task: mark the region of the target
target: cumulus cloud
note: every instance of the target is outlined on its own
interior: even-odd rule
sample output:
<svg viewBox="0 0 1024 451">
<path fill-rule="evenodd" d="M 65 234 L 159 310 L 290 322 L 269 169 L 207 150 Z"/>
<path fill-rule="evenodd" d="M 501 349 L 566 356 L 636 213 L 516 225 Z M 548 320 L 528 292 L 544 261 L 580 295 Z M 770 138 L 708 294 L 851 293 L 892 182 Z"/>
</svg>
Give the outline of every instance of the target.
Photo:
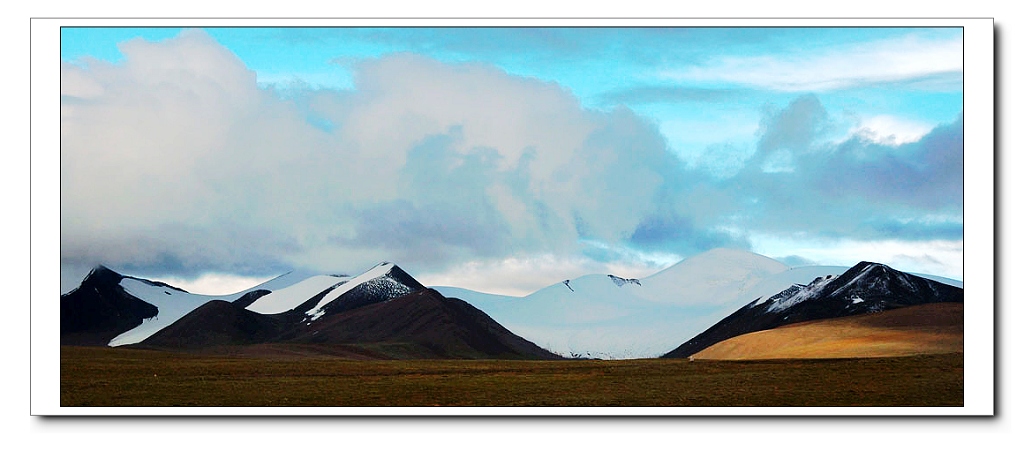
<svg viewBox="0 0 1024 451">
<path fill-rule="evenodd" d="M 797 98 L 784 108 L 766 111 L 757 150 L 742 170 L 726 182 L 732 198 L 745 207 L 734 223 L 739 228 L 780 234 L 822 237 L 854 237 L 864 239 L 953 239 L 962 237 L 963 219 L 963 169 L 964 147 L 962 115 L 954 122 L 936 127 L 917 141 L 900 144 L 884 144 L 856 135 L 837 143 L 824 141 L 830 119 L 815 96 L 807 95 Z M 784 170 L 778 170 L 779 154 L 786 155 Z"/>
<path fill-rule="evenodd" d="M 625 108 L 603 113 L 584 109 L 572 94 L 556 84 L 511 75 L 483 64 L 448 64 L 406 53 L 355 63 L 355 89 L 348 91 L 290 90 L 286 97 L 258 87 L 253 71 L 201 31 L 189 31 L 162 43 L 132 41 L 123 45 L 124 64 L 63 65 L 61 229 L 62 259 L 65 263 L 103 262 L 126 268 L 187 274 L 198 269 L 257 275 L 296 265 L 328 270 L 364 267 L 377 260 L 394 259 L 411 269 L 443 267 L 471 259 L 504 257 L 525 252 L 573 253 L 583 237 L 615 242 L 631 235 L 642 218 L 656 210 L 658 197 L 677 164 L 654 125 Z"/>
</svg>

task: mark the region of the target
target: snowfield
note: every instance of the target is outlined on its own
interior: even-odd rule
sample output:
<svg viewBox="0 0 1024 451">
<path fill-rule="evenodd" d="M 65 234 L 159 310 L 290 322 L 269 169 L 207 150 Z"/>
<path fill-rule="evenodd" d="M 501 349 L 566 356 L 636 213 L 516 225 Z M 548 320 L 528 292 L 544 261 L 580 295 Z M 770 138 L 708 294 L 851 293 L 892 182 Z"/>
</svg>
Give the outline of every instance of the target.
<svg viewBox="0 0 1024 451">
<path fill-rule="evenodd" d="M 781 286 L 765 296 L 771 296 L 796 283 L 806 283 L 814 278 L 803 280 L 808 275 L 832 270 L 824 269 L 795 271 L 778 261 L 746 251 L 717 249 L 690 258 L 632 284 L 618 284 L 609 275 L 589 275 L 570 280 L 571 291 L 564 283 L 556 283 L 524 297 L 499 296 L 451 287 L 433 287 L 446 296 L 463 299 L 489 315 L 511 331 L 551 351 L 566 356 L 578 355 L 599 358 L 634 358 L 657 357 L 673 349 L 765 292 Z"/>
<path fill-rule="evenodd" d="M 290 286 L 276 290 L 258 299 L 245 309 L 262 314 L 274 314 L 289 311 L 322 292 L 349 281 L 351 278 L 325 275 L 321 275 L 308 278 Z"/>
<path fill-rule="evenodd" d="M 159 312 L 156 317 L 144 320 L 142 324 L 117 336 L 109 342 L 108 346 L 118 346 L 139 343 L 160 330 L 176 321 L 194 309 L 212 300 L 217 299 L 232 301 L 240 297 L 243 293 L 227 296 L 212 296 L 192 294 L 172 288 L 154 285 L 137 279 L 125 277 L 119 284 L 130 294 L 157 307 Z"/>
</svg>

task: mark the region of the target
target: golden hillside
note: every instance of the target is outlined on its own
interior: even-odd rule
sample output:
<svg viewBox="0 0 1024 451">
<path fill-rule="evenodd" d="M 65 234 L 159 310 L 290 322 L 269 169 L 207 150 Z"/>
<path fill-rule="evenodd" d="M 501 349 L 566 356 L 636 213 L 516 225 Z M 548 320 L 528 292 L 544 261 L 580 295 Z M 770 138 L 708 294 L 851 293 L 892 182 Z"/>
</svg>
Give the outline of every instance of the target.
<svg viewBox="0 0 1024 451">
<path fill-rule="evenodd" d="M 740 360 L 814 358 L 884 357 L 963 352 L 963 303 L 937 303 L 902 308 L 883 312 L 832 319 L 810 321 L 742 335 L 715 344 L 693 355 L 693 359 L 726 360 Z"/>
</svg>

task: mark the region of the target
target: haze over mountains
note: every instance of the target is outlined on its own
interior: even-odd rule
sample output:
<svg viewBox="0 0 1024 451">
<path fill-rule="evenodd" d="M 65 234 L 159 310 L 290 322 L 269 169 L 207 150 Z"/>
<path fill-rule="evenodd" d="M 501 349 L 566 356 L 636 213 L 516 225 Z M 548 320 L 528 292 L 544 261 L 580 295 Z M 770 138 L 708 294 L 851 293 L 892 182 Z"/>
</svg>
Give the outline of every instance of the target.
<svg viewBox="0 0 1024 451">
<path fill-rule="evenodd" d="M 284 343 L 299 346 L 346 346 L 350 353 L 368 358 L 557 358 L 561 356 L 601 358 L 687 357 L 718 342 L 749 333 L 808 320 L 834 318 L 930 303 L 963 303 L 963 289 L 894 270 L 883 265 L 864 262 L 852 268 L 827 266 L 789 267 L 777 261 L 747 251 L 716 249 L 690 258 L 650 276 L 633 280 L 610 274 L 594 274 L 558 282 L 525 297 L 498 296 L 454 287 L 426 287 L 396 265 L 384 262 L 356 276 L 289 273 L 231 296 L 209 296 L 190 293 L 163 283 L 125 276 L 104 267 L 96 267 L 78 288 L 61 297 L 61 343 L 72 345 L 131 345 L 164 349 L 209 350 Z"/>
</svg>

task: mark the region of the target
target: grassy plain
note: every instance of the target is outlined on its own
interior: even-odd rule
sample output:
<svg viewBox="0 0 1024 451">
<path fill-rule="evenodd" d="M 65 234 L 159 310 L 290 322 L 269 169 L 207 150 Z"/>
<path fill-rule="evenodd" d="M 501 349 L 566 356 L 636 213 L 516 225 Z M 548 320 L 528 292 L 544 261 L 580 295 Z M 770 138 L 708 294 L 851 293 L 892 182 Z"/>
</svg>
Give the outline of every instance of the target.
<svg viewBox="0 0 1024 451">
<path fill-rule="evenodd" d="M 562 406 L 963 406 L 963 353 L 892 358 L 749 361 L 738 362 L 653 359 L 606 361 L 406 360 L 355 360 L 333 357 L 230 357 L 129 349 L 61 347 L 61 406 Z"/>
</svg>

